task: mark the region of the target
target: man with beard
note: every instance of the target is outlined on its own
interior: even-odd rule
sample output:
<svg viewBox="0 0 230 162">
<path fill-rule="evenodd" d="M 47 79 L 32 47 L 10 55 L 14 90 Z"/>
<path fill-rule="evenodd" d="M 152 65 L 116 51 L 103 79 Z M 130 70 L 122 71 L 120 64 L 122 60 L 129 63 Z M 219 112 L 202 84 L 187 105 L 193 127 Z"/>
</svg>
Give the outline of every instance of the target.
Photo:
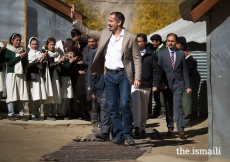
<svg viewBox="0 0 230 162">
<path fill-rule="evenodd" d="M 166 43 L 168 48 L 166 48 L 163 50 L 159 51 L 158 56 L 158 63 L 161 69 L 165 71 L 165 75 L 163 77 L 163 81 L 165 84 L 164 88 L 167 91 L 165 97 L 167 106 L 166 107 L 166 119 L 168 130 L 167 136 L 171 136 L 174 128 L 173 113 L 174 110 L 175 120 L 177 124 L 177 130 L 181 139 L 185 138 L 184 127 L 185 127 L 182 109 L 181 103 L 182 101 L 182 97 L 183 91 L 186 91 L 186 93 L 191 93 L 191 91 L 188 72 L 187 67 L 185 60 L 184 52 L 180 50 L 177 50 L 176 47 L 177 35 L 173 33 L 169 33 L 167 37 Z"/>
<path fill-rule="evenodd" d="M 130 32 L 123 28 L 125 18 L 123 14 L 119 12 L 113 12 L 109 15 L 108 22 L 109 27 L 104 29 L 101 31 L 95 31 L 91 30 L 86 27 L 79 21 L 78 21 L 74 15 L 74 4 L 71 9 L 71 17 L 73 21 L 73 26 L 84 34 L 90 36 L 99 41 L 98 48 L 90 70 L 92 74 L 102 74 L 106 72 L 105 83 L 106 94 L 106 98 L 113 130 L 114 137 L 112 142 L 115 144 L 120 145 L 120 144 L 131 145 L 135 144 L 133 137 L 132 130 L 132 114 L 130 104 L 130 97 L 131 85 L 134 85 L 135 89 L 139 87 L 141 83 L 141 79 L 142 65 L 140 52 L 135 34 L 130 33 Z M 132 67 L 132 59 L 134 62 L 135 71 L 135 75 L 133 78 Z M 120 108 L 122 115 L 122 119 L 119 113 Z M 118 105 L 118 101 L 120 102 Z"/>
</svg>

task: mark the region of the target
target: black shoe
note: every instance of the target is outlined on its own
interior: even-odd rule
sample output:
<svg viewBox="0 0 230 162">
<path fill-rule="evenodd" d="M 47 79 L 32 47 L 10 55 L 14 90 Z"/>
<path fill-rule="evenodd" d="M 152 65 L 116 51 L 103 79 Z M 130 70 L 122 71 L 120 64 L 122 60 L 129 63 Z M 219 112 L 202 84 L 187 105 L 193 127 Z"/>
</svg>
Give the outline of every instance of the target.
<svg viewBox="0 0 230 162">
<path fill-rule="evenodd" d="M 37 117 L 38 121 L 43 121 L 45 120 L 39 117 Z"/>
<path fill-rule="evenodd" d="M 83 113 L 79 113 L 81 114 L 78 114 L 77 119 L 81 120 L 85 119 L 85 117 Z"/>
<path fill-rule="evenodd" d="M 134 134 L 134 136 L 141 136 L 140 128 L 139 127 L 135 127 Z"/>
<path fill-rule="evenodd" d="M 172 137 L 173 129 L 174 128 L 168 128 L 168 131 L 166 135 L 170 137 L 171 135 Z"/>
<path fill-rule="evenodd" d="M 64 120 L 64 116 L 58 116 L 57 115 L 56 120 Z"/>
<path fill-rule="evenodd" d="M 0 115 L 0 120 L 4 120 L 3 119 Z"/>
<path fill-rule="evenodd" d="M 109 140 L 109 135 L 101 133 L 102 134 L 97 134 L 94 136 L 98 139 L 100 139 L 104 141 L 109 141 L 110 139 Z"/>
<path fill-rule="evenodd" d="M 85 117 L 83 113 L 75 112 L 73 116 L 74 119 L 79 119 L 80 120 L 85 119 Z"/>
<path fill-rule="evenodd" d="M 35 117 L 31 117 L 31 120 L 36 121 L 37 121 L 39 120 Z"/>
<path fill-rule="evenodd" d="M 86 117 L 90 117 L 90 115 L 88 111 L 84 111 L 84 114 Z"/>
<path fill-rule="evenodd" d="M 28 120 L 25 116 L 21 116 L 20 115 L 19 120 L 24 121 L 28 121 Z"/>
<path fill-rule="evenodd" d="M 128 146 L 136 144 L 135 143 L 134 139 L 130 137 L 127 137 L 125 140 L 125 146 Z"/>
<path fill-rule="evenodd" d="M 14 117 L 15 116 L 8 116 L 7 119 L 11 121 L 16 121 Z"/>
<path fill-rule="evenodd" d="M 94 124 L 98 123 L 97 122 L 97 119 L 91 119 L 91 123 Z"/>
<path fill-rule="evenodd" d="M 48 116 L 44 116 L 44 120 L 56 121 L 56 119 L 52 117 Z"/>
<path fill-rule="evenodd" d="M 122 139 L 118 140 L 112 140 L 111 142 L 117 145 L 124 145 L 124 139 L 120 140 Z"/>
</svg>

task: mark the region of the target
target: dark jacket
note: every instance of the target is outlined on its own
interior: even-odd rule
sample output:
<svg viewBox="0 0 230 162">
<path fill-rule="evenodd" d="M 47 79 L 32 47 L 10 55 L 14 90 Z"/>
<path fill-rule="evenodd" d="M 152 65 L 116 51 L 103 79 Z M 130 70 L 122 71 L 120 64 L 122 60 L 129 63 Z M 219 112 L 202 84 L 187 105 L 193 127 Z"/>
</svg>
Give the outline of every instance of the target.
<svg viewBox="0 0 230 162">
<path fill-rule="evenodd" d="M 164 82 L 164 84 L 168 86 L 171 90 L 173 83 L 174 79 L 176 80 L 179 87 L 183 92 L 186 88 L 190 88 L 190 85 L 188 71 L 185 59 L 184 52 L 180 50 L 176 50 L 176 59 L 174 67 L 174 69 L 173 70 L 170 58 L 169 50 L 170 49 L 166 48 L 160 51 L 159 52 L 158 59 L 158 63 L 161 69 L 165 71 L 165 74 L 163 78 Z"/>
<path fill-rule="evenodd" d="M 99 74 L 95 75 L 88 75 L 90 79 L 89 78 L 90 82 L 90 93 L 91 95 L 94 94 L 98 97 L 102 97 L 101 96 L 105 87 L 104 76 L 104 74 Z M 95 56 L 96 52 L 96 50 L 92 55 L 90 62 L 90 66 L 91 65 Z"/>
<path fill-rule="evenodd" d="M 59 76 L 66 76 L 66 77 L 71 75 L 71 67 L 72 63 L 69 62 L 69 60 L 65 60 L 61 65 L 60 63 L 61 72 L 60 70 Z"/>
<path fill-rule="evenodd" d="M 188 55 L 190 56 L 186 58 L 186 62 L 188 70 L 189 77 L 190 81 L 190 85 L 192 81 L 192 77 L 194 69 L 197 65 L 197 63 L 195 59 L 190 55 Z"/>
<path fill-rule="evenodd" d="M 89 46 L 85 46 L 87 47 L 83 48 L 83 69 L 85 72 L 85 82 L 89 81 L 87 79 L 88 74 L 90 69 L 88 68 L 92 63 L 90 65 L 91 56 L 92 58 L 92 52 L 93 54 L 95 50 L 89 47 Z"/>
<path fill-rule="evenodd" d="M 50 57 L 48 54 L 47 56 L 48 64 L 50 75 L 51 81 L 53 77 L 52 78 L 54 70 L 57 66 L 59 66 L 59 64 L 57 61 L 56 63 L 54 59 L 56 58 Z"/>
<path fill-rule="evenodd" d="M 141 80 L 141 84 L 140 88 L 150 88 L 155 87 L 159 88 L 160 84 L 160 73 L 159 66 L 158 66 L 156 57 L 153 49 L 147 44 L 145 48 L 146 52 L 142 57 L 142 69 Z"/>
<path fill-rule="evenodd" d="M 70 76 L 72 84 L 77 84 L 77 77 L 79 76 L 79 72 L 78 72 L 80 69 L 80 65 L 77 64 L 77 61 L 74 61 L 71 66 L 70 69 Z"/>
<path fill-rule="evenodd" d="M 40 79 L 39 72 L 41 69 L 38 68 L 37 65 L 40 64 L 40 60 L 39 62 L 37 58 L 36 60 L 33 61 L 27 69 L 27 74 L 26 75 L 27 81 L 38 80 Z"/>
<path fill-rule="evenodd" d="M 164 70 L 161 70 L 161 76 L 160 85 L 164 84 L 167 85 L 168 85 L 167 80 L 165 78 L 166 75 Z M 155 49 L 155 54 L 157 63 L 158 65 L 158 55 L 159 51 L 160 51 L 166 48 L 167 47 L 163 44 L 160 49 Z"/>
</svg>

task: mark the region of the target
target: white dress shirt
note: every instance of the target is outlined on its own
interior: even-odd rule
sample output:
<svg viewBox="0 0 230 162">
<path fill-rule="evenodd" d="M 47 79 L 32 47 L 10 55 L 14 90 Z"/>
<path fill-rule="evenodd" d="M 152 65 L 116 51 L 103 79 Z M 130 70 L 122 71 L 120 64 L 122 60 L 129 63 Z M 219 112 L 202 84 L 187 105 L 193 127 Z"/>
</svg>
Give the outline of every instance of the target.
<svg viewBox="0 0 230 162">
<path fill-rule="evenodd" d="M 120 68 L 124 68 L 124 66 L 122 62 L 122 45 L 124 34 L 124 30 L 123 28 L 120 34 L 117 38 L 112 34 L 112 36 L 110 38 L 107 48 L 105 56 L 105 67 L 109 69 L 115 70 Z"/>
</svg>

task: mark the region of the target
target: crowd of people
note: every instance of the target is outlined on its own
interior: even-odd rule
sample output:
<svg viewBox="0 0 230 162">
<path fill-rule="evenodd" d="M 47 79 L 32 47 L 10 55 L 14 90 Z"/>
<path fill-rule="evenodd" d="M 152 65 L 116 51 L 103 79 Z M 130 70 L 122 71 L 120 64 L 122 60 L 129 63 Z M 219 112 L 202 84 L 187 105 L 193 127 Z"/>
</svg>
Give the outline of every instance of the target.
<svg viewBox="0 0 230 162">
<path fill-rule="evenodd" d="M 19 109 L 20 120 L 25 121 L 29 120 L 24 115 L 24 102 L 28 101 L 30 119 L 35 121 L 46 120 L 68 120 L 73 118 L 80 119 L 89 116 L 92 123 L 99 123 L 101 133 L 95 135 L 98 139 L 108 141 L 112 138 L 112 142 L 118 145 L 122 144 L 129 145 L 136 144 L 132 136 L 140 136 L 144 137 L 146 133 L 145 129 L 148 116 L 148 107 L 150 94 L 153 93 L 156 105 L 152 113 L 165 117 L 168 129 L 167 135 L 171 136 L 174 129 L 174 121 L 176 122 L 178 134 L 180 138 L 185 138 L 184 128 L 190 126 L 191 104 L 191 78 L 195 62 L 191 55 L 189 55 L 189 48 L 184 37 L 178 37 L 173 33 L 168 33 L 165 43 L 163 43 L 161 36 L 157 34 L 151 36 L 151 43 L 148 43 L 146 34 L 140 33 L 136 35 L 131 33 L 123 27 L 125 19 L 124 15 L 119 12 L 113 12 L 109 15 L 108 22 L 109 27 L 99 31 L 90 30 L 77 20 L 74 14 L 74 8 L 72 5 L 71 12 L 71 17 L 74 29 L 71 32 L 72 38 L 67 38 L 66 42 L 58 41 L 51 37 L 47 39 L 46 43 L 39 52 L 38 38 L 32 36 L 28 42 L 28 52 L 21 47 L 21 35 L 16 33 L 12 34 L 6 47 L 1 44 L 0 67 L 0 95 L 2 95 L 4 85 L 3 64 L 6 63 L 6 88 L 7 96 L 6 101 L 8 109 L 8 119 L 15 122 L 14 109 L 16 105 Z M 88 38 L 88 45 L 85 47 L 78 42 L 83 32 Z M 43 106 L 44 118 L 40 117 L 42 104 Z"/>
</svg>

